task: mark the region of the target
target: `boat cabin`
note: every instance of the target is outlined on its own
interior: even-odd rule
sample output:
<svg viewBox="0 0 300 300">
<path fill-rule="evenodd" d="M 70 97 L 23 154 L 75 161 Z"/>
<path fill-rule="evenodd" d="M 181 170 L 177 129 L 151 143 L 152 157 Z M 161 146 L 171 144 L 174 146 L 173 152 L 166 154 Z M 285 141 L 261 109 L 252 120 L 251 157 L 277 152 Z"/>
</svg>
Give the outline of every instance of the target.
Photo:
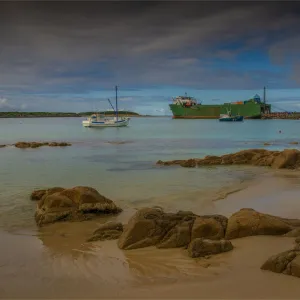
<svg viewBox="0 0 300 300">
<path fill-rule="evenodd" d="M 185 95 L 186 96 L 178 96 L 175 98 L 173 98 L 173 104 L 178 105 L 184 106 L 187 107 L 191 107 L 197 105 L 197 101 L 196 100 L 194 97 L 190 97 Z"/>
</svg>

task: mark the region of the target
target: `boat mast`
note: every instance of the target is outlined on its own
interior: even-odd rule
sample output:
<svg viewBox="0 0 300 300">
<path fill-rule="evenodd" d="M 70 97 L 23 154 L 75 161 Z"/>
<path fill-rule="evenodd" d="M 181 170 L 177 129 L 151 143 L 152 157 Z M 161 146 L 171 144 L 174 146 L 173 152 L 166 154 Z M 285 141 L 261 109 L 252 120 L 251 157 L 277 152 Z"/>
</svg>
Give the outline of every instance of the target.
<svg viewBox="0 0 300 300">
<path fill-rule="evenodd" d="M 264 110 L 263 110 L 265 115 L 266 111 L 266 88 L 264 85 L 263 99 L 264 106 Z"/>
<path fill-rule="evenodd" d="M 116 117 L 118 122 L 118 107 L 117 96 L 117 92 L 118 88 L 119 87 L 115 86 L 116 92 Z"/>
</svg>

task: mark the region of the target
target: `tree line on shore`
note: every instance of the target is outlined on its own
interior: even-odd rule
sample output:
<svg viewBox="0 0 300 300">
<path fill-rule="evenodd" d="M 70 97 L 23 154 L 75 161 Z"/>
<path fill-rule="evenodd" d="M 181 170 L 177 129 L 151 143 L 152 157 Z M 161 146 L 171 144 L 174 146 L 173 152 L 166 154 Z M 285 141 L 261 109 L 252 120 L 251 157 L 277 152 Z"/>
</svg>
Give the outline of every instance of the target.
<svg viewBox="0 0 300 300">
<path fill-rule="evenodd" d="M 31 118 L 42 117 L 83 117 L 88 116 L 96 112 L 82 112 L 78 113 L 70 112 L 0 112 L 0 118 L 24 118 L 29 117 L 27 118 L 33 117 Z M 139 114 L 134 112 L 128 111 L 122 111 L 118 112 L 118 115 L 123 116 L 123 115 L 132 116 L 140 116 Z M 114 115 L 114 112 L 111 112 L 103 111 L 98 113 L 108 115 Z"/>
</svg>

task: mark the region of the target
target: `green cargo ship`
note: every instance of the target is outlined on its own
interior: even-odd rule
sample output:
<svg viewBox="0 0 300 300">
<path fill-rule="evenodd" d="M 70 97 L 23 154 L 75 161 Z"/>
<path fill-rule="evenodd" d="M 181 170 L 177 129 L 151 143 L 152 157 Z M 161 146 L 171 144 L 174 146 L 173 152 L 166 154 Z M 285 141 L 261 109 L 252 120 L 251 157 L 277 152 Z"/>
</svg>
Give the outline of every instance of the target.
<svg viewBox="0 0 300 300">
<path fill-rule="evenodd" d="M 256 95 L 252 98 L 248 100 L 228 103 L 220 104 L 203 105 L 202 103 L 198 103 L 194 97 L 183 96 L 179 96 L 173 99 L 173 104 L 169 105 L 171 110 L 173 114 L 173 118 L 194 119 L 218 119 L 222 114 L 226 114 L 229 112 L 233 115 L 238 115 L 242 116 L 247 119 L 257 119 L 261 118 L 263 114 L 267 114 L 271 113 L 271 104 L 266 104 L 265 97 L 265 87 L 264 90 L 264 98 L 261 102 L 260 96 Z"/>
</svg>

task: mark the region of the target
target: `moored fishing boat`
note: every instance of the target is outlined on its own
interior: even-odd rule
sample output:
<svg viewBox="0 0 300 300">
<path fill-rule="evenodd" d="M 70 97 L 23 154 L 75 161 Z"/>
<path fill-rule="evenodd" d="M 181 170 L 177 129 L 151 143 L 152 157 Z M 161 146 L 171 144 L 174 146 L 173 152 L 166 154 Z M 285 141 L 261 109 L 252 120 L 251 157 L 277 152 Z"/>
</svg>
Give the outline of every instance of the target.
<svg viewBox="0 0 300 300">
<path fill-rule="evenodd" d="M 121 119 L 118 115 L 118 101 L 117 94 L 118 88 L 117 86 L 115 87 L 116 93 L 116 109 L 113 107 L 109 99 L 108 100 L 110 104 L 115 112 L 115 117 L 111 118 L 104 116 L 106 115 L 96 113 L 87 118 L 86 120 L 82 121 L 82 125 L 85 127 L 123 127 L 128 126 L 130 118 L 128 117 L 121 117 Z"/>
<path fill-rule="evenodd" d="M 234 122 L 243 121 L 244 118 L 242 118 L 244 117 L 239 115 L 233 116 L 229 114 L 223 114 L 221 115 L 220 116 L 219 121 L 223 121 L 232 122 L 232 121 Z"/>
<path fill-rule="evenodd" d="M 128 125 L 129 123 L 130 118 L 129 117 L 115 118 L 117 117 L 111 118 L 105 117 L 105 115 L 99 114 L 94 114 L 87 118 L 87 120 L 82 121 L 83 126 L 86 127 L 123 127 Z"/>
</svg>

